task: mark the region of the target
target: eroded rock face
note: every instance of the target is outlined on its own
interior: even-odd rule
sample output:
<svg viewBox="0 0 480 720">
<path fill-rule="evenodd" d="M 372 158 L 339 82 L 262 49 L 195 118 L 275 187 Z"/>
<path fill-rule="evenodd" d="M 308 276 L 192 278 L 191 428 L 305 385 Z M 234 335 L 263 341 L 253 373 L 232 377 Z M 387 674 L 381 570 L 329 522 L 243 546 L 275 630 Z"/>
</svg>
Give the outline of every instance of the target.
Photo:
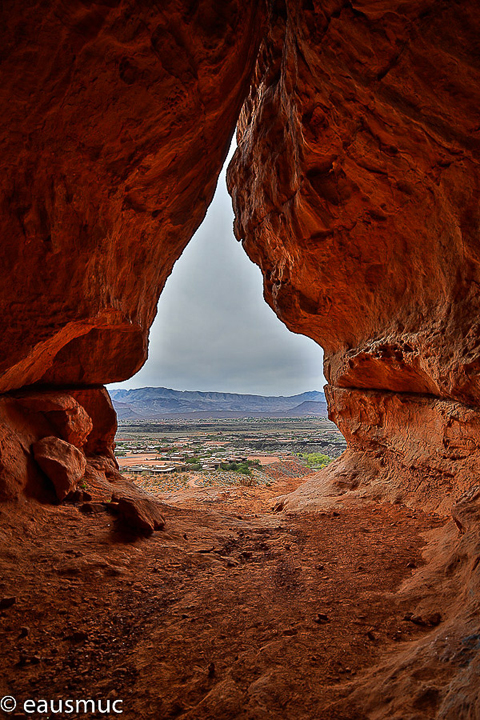
<svg viewBox="0 0 480 720">
<path fill-rule="evenodd" d="M 480 411 L 454 401 L 412 394 L 330 388 L 328 392 L 331 416 L 347 439 L 348 451 L 290 495 L 278 500 L 281 507 L 287 509 L 314 510 L 321 506 L 334 504 L 349 497 L 364 497 L 414 505 L 428 511 L 448 515 L 457 501 L 467 495 L 480 476 Z"/>
<path fill-rule="evenodd" d="M 443 599 L 450 615 L 443 624 L 351 684 L 342 710 L 377 717 L 473 717 L 478 711 L 478 589 L 479 450 L 479 205 L 480 91 L 479 11 L 477 2 L 369 0 L 280 0 L 271 4 L 268 30 L 239 127 L 239 148 L 230 173 L 238 237 L 263 272 L 267 300 L 290 329 L 309 335 L 325 347 L 330 413 L 348 439 L 349 451 L 280 504 L 288 509 L 315 509 L 342 502 L 342 498 L 386 498 L 446 513 L 452 506 L 454 520 L 441 537 L 428 569 L 412 580 L 421 603 L 423 582 L 439 589 L 435 607 L 424 607 L 427 618 Z M 257 53 L 263 20 L 261 3 L 172 0 L 160 4 L 55 2 L 1 4 L 1 158 L 2 285 L 0 296 L 4 322 L 0 343 L 0 392 L 32 384 L 76 386 L 75 391 L 29 390 L 0 397 L 0 499 L 9 500 L 32 495 L 44 500 L 51 491 L 30 449 L 52 444 L 61 449 L 59 466 L 69 454 L 79 460 L 69 492 L 81 476 L 92 504 L 112 506 L 137 532 L 163 528 L 162 508 L 120 476 L 112 453 L 116 419 L 103 389 L 82 387 L 130 377 L 146 358 L 146 338 L 165 279 L 206 211 Z"/>
<path fill-rule="evenodd" d="M 57 391 L 30 392 L 22 390 L 15 394 L 0 396 L 0 500 L 17 500 L 25 497 L 33 497 L 44 500 L 56 498 L 44 482 L 45 476 L 39 470 L 39 464 L 34 459 L 32 448 L 49 437 L 57 450 L 56 456 L 61 462 L 62 448 L 65 452 L 65 468 L 72 467 L 72 456 L 76 456 L 78 461 L 73 463 L 84 468 L 81 458 L 85 458 L 84 449 L 90 436 L 93 432 L 93 421 L 84 408 L 69 393 Z M 107 392 L 99 389 L 89 390 L 92 404 Z M 74 487 L 75 481 L 69 484 L 68 477 L 62 485 Z M 60 491 L 63 499 L 65 495 Z"/>
<path fill-rule="evenodd" d="M 164 528 L 161 504 L 121 475 L 114 454 L 114 441 L 117 425 L 116 416 L 107 392 L 103 387 L 68 391 L 22 391 L 0 396 L 0 502 L 21 502 L 33 498 L 42 502 L 80 502 L 86 500 L 103 505 L 120 518 L 120 525 L 134 532 L 148 533 Z"/>
<path fill-rule="evenodd" d="M 206 213 L 247 88 L 262 30 L 262 3 L 169 0 L 161 3 L 115 2 L 3 3 L 1 8 L 0 121 L 1 156 L 0 191 L 0 222 L 2 227 L 0 307 L 4 321 L 0 342 L 0 392 L 32 384 L 101 384 L 130 377 L 146 360 L 148 331 L 155 315 L 157 299 L 174 263 Z"/>
<path fill-rule="evenodd" d="M 15 395 L 16 403 L 30 416 L 37 417 L 44 414 L 57 432 L 64 440 L 78 448 L 84 447 L 93 430 L 93 423 L 92 419 L 85 409 L 71 394 L 52 391 L 36 392 L 26 391 Z M 103 397 L 102 393 L 92 393 L 88 390 L 85 395 L 95 397 L 95 401 L 98 405 L 99 398 Z"/>
<path fill-rule="evenodd" d="M 272 15 L 269 35 L 262 49 L 251 94 L 243 110 L 238 132 L 239 146 L 228 175 L 236 213 L 236 232 L 250 257 L 262 268 L 266 300 L 290 329 L 308 335 L 324 346 L 331 415 L 345 432 L 352 448 L 386 450 L 393 444 L 412 459 L 423 442 L 419 456 L 441 454 L 434 464 L 455 465 L 451 442 L 445 440 L 446 406 L 431 397 L 477 406 L 480 400 L 479 263 L 478 229 L 480 57 L 477 41 L 480 21 L 479 5 L 472 1 L 458 4 L 379 2 L 360 0 L 351 3 L 286 1 L 284 10 Z M 349 400 L 337 388 L 353 389 Z M 406 422 L 411 431 L 402 431 L 401 422 Z M 459 415 L 473 415 L 467 407 Z"/>
</svg>

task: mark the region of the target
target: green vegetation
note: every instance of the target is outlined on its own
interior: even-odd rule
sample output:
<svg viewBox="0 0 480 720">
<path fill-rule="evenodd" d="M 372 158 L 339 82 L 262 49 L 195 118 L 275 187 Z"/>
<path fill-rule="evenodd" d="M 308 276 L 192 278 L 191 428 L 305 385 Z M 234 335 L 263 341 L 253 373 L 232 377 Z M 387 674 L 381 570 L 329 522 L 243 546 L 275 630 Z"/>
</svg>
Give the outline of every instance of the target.
<svg viewBox="0 0 480 720">
<path fill-rule="evenodd" d="M 299 455 L 305 459 L 308 466 L 316 469 L 320 469 L 325 467 L 334 459 L 329 456 L 321 453 L 304 453 Z"/>
<path fill-rule="evenodd" d="M 241 462 L 236 462 L 220 463 L 220 470 L 225 470 L 237 472 L 248 476 L 252 475 L 251 467 L 259 467 L 259 461 L 247 461 Z"/>
</svg>

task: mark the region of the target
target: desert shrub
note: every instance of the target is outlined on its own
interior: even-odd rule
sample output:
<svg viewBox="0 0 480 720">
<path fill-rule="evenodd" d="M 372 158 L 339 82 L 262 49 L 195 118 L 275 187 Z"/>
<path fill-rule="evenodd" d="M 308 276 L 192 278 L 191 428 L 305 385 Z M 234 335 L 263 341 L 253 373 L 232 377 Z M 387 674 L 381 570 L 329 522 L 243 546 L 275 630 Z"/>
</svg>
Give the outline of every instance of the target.
<svg viewBox="0 0 480 720">
<path fill-rule="evenodd" d="M 333 458 L 327 455 L 320 453 L 309 453 L 304 456 L 308 466 L 315 468 L 323 468 L 331 462 Z"/>
<path fill-rule="evenodd" d="M 237 463 L 233 462 L 228 462 L 230 463 L 221 463 L 220 465 L 220 469 L 223 470 L 233 471 L 237 471 L 238 467 Z"/>
<path fill-rule="evenodd" d="M 249 461 L 238 464 L 237 469 L 237 471 L 244 475 L 252 475 L 252 473 L 248 462 Z"/>
</svg>

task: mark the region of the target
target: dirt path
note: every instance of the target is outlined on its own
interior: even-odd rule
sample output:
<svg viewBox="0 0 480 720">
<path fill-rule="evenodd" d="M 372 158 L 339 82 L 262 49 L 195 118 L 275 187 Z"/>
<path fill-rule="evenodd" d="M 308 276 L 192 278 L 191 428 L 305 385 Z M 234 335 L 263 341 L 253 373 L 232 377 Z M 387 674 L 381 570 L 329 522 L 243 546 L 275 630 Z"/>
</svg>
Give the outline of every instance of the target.
<svg viewBox="0 0 480 720">
<path fill-rule="evenodd" d="M 199 502 L 192 494 L 182 507 L 167 509 L 167 530 L 145 539 L 135 539 L 118 533 L 113 518 L 105 511 L 86 516 L 75 507 L 38 507 L 14 521 L 3 511 L 0 535 L 0 598 L 16 598 L 13 604 L 0 610 L 1 654 L 0 694 L 15 696 L 19 710 L 26 698 L 120 698 L 125 720 L 213 719 L 270 720 L 359 720 L 362 716 L 347 701 L 352 682 L 392 645 L 429 631 L 405 618 L 414 609 L 394 591 L 421 563 L 422 532 L 439 523 L 434 519 L 398 506 L 372 504 L 314 516 L 270 512 L 266 489 L 244 488 L 227 503 L 221 499 Z M 344 698 L 343 711 L 329 709 L 332 702 Z M 86 713 L 81 717 L 107 717 L 102 713 Z M 272 487 L 271 496 L 286 489 Z M 28 717 L 23 712 L 8 717 Z"/>
<path fill-rule="evenodd" d="M 200 487 L 198 480 L 199 479 L 197 475 L 189 473 L 189 478 L 187 482 L 187 486 L 191 488 L 195 488 Z"/>
</svg>

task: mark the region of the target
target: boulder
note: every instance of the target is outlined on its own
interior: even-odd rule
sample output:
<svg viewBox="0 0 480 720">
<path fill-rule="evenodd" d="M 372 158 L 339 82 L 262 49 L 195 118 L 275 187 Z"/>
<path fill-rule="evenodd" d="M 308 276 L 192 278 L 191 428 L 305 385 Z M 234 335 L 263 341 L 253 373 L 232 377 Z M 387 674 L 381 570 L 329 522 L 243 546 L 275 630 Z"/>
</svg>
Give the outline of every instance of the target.
<svg viewBox="0 0 480 720">
<path fill-rule="evenodd" d="M 154 531 L 163 529 L 165 525 L 165 520 L 161 512 L 161 504 L 151 498 L 139 496 L 121 497 L 114 496 L 113 500 L 117 503 L 117 508 L 120 516 L 123 521 L 129 528 L 142 533 L 149 534 Z"/>
<path fill-rule="evenodd" d="M 19 405 L 28 412 L 38 413 L 45 416 L 65 441 L 79 448 L 84 446 L 93 428 L 93 421 L 82 405 L 78 403 L 72 394 L 56 391 L 23 391 L 14 395 Z M 97 393 L 102 392 L 97 389 Z"/>
<path fill-rule="evenodd" d="M 41 439 L 32 445 L 32 450 L 35 460 L 54 485 L 56 494 L 61 502 L 71 491 L 75 490 L 77 483 L 84 475 L 87 463 L 86 459 L 82 452 L 73 445 L 56 437 L 52 436 Z"/>
</svg>

